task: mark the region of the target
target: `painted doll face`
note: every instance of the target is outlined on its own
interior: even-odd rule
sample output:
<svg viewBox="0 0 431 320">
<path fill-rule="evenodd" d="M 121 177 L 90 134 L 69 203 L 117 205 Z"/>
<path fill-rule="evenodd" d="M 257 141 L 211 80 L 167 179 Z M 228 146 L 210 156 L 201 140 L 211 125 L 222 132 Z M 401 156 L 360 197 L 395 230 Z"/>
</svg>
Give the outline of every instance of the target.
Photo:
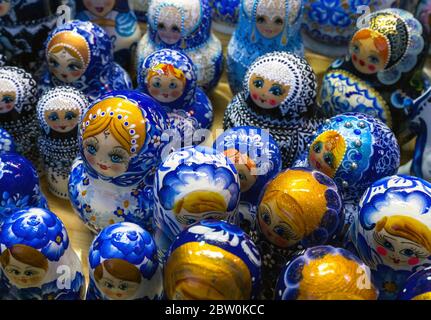
<svg viewBox="0 0 431 320">
<path fill-rule="evenodd" d="M 89 11 L 93 14 L 98 17 L 105 17 L 108 13 L 112 11 L 115 5 L 116 0 L 83 0 L 83 4 L 87 9 Z"/>
<path fill-rule="evenodd" d="M 240 180 L 240 190 L 241 192 L 245 192 L 251 189 L 256 182 L 257 178 L 255 175 L 252 175 L 250 169 L 244 164 L 235 164 L 235 168 L 237 169 Z"/>
<path fill-rule="evenodd" d="M 158 35 L 162 41 L 169 45 L 175 44 L 182 38 L 181 31 L 181 15 L 177 8 L 169 7 L 164 9 L 166 14 L 161 15 L 158 22 L 157 29 Z"/>
<path fill-rule="evenodd" d="M 71 55 L 67 50 L 64 49 L 56 53 L 50 52 L 48 55 L 48 61 L 50 72 L 57 78 L 62 81 L 66 83 L 71 83 L 81 78 L 81 76 L 85 73 L 86 69 L 85 64 L 79 59 Z"/>
<path fill-rule="evenodd" d="M 10 11 L 11 7 L 11 0 L 0 0 L 0 17 L 2 17 L 6 15 Z"/>
<path fill-rule="evenodd" d="M 105 268 L 103 271 L 103 277 L 99 280 L 97 280 L 98 286 L 101 291 L 109 298 L 115 300 L 125 300 L 133 298 L 137 292 L 139 288 L 139 284 L 135 282 L 120 280 L 111 275 Z"/>
<path fill-rule="evenodd" d="M 266 38 L 271 39 L 278 36 L 283 30 L 285 21 L 285 19 L 280 16 L 276 16 L 270 17 L 266 15 L 257 15 L 256 18 L 256 25 L 259 32 Z"/>
<path fill-rule="evenodd" d="M 66 133 L 71 131 L 77 126 L 79 118 L 79 109 L 73 109 L 71 110 L 49 110 L 44 112 L 45 119 L 50 128 L 55 131 L 61 133 Z"/>
<path fill-rule="evenodd" d="M 88 138 L 84 140 L 84 156 L 93 169 L 102 175 L 108 177 L 116 177 L 126 172 L 128 168 L 131 156 L 127 151 L 115 138 L 108 129 L 94 136 Z"/>
<path fill-rule="evenodd" d="M 151 96 L 157 100 L 162 103 L 168 103 L 176 101 L 180 97 L 181 97 L 184 92 L 185 87 L 183 82 L 175 77 L 174 75 L 165 75 L 161 74 L 151 78 L 148 84 L 148 89 Z"/>
<path fill-rule="evenodd" d="M 10 112 L 13 108 L 14 110 L 16 99 L 16 93 L 11 91 L 12 92 L 0 92 L 0 114 L 4 114 Z"/>
<path fill-rule="evenodd" d="M 264 109 L 273 109 L 279 106 L 287 97 L 289 93 L 290 87 L 273 81 L 268 80 L 261 76 L 254 74 L 250 77 L 249 84 L 249 88 L 251 97 L 254 103 L 260 107 Z"/>
<path fill-rule="evenodd" d="M 44 278 L 45 278 L 46 272 L 44 269 L 25 264 L 17 260 L 11 255 L 8 265 L 4 267 L 4 271 L 8 279 L 16 286 L 20 288 L 27 288 L 36 287 L 40 286 Z"/>
<path fill-rule="evenodd" d="M 375 41 L 371 38 L 366 39 L 356 40 L 351 42 L 350 48 L 350 52 L 353 64 L 358 71 L 364 74 L 374 74 L 383 70 L 384 70 L 386 62 L 380 50 L 376 47 Z"/>
</svg>

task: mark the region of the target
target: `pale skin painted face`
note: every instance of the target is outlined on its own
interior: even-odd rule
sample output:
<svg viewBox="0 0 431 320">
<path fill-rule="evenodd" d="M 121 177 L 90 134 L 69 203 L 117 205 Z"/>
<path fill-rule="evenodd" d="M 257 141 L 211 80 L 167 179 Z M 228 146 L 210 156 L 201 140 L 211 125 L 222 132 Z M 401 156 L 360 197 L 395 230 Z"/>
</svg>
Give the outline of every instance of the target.
<svg viewBox="0 0 431 320">
<path fill-rule="evenodd" d="M 81 78 L 81 77 L 85 72 L 86 68 L 83 62 L 69 54 L 70 53 L 63 49 L 63 50 L 57 53 L 48 53 L 48 61 L 50 72 L 57 78 L 62 81 L 66 83 L 71 83 Z"/>
<path fill-rule="evenodd" d="M 116 177 L 126 172 L 128 168 L 131 156 L 107 129 L 95 136 L 87 138 L 83 143 L 84 145 L 84 156 L 93 169 L 102 175 L 108 177 Z"/>
<path fill-rule="evenodd" d="M 165 103 L 169 103 L 177 100 L 184 92 L 185 87 L 182 81 L 181 81 L 172 75 L 159 75 L 153 77 L 148 84 L 148 89 L 151 96 L 160 102 Z"/>
<path fill-rule="evenodd" d="M 223 220 L 226 219 L 226 213 L 215 212 L 193 213 L 189 213 L 186 209 L 182 208 L 180 212 L 176 215 L 176 219 L 182 224 L 186 226 L 188 226 L 205 219 Z"/>
<path fill-rule="evenodd" d="M 27 288 L 36 287 L 40 286 L 45 277 L 46 273 L 44 269 L 34 267 L 23 263 L 17 260 L 11 255 L 10 256 L 9 264 L 4 268 L 5 274 L 11 283 L 20 288 Z"/>
<path fill-rule="evenodd" d="M 385 69 L 385 63 L 384 59 L 375 45 L 373 39 L 369 38 L 370 39 L 365 39 L 353 41 L 350 46 L 350 52 L 352 59 L 353 64 L 358 71 L 364 74 L 374 74 L 381 71 Z"/>
<path fill-rule="evenodd" d="M 79 118 L 79 109 L 73 109 L 71 110 L 49 110 L 44 112 L 45 119 L 50 128 L 57 132 L 62 133 L 66 133 L 71 131 L 77 126 Z"/>
<path fill-rule="evenodd" d="M 164 9 L 171 11 L 170 19 L 161 19 L 158 21 L 157 30 L 159 36 L 162 41 L 169 45 L 176 44 L 181 38 L 181 15 L 177 8 L 170 7 Z"/>
<path fill-rule="evenodd" d="M 9 112 L 15 107 L 16 97 L 16 93 L 11 91 L 12 92 L 4 92 L 0 93 L 0 114 L 4 114 Z"/>
<path fill-rule="evenodd" d="M 116 0 L 83 0 L 83 4 L 87 9 L 89 11 L 93 14 L 98 17 L 105 17 L 108 13 L 112 11 L 115 5 Z"/>
<path fill-rule="evenodd" d="M 282 32 L 284 27 L 285 19 L 279 16 L 269 17 L 265 15 L 257 15 L 256 18 L 256 25 L 259 32 L 266 38 L 271 39 L 277 36 Z"/>
<path fill-rule="evenodd" d="M 317 141 L 312 145 L 310 155 L 310 163 L 312 167 L 321 172 L 322 172 L 330 177 L 334 177 L 337 169 L 335 166 L 335 156 L 333 152 L 328 148 L 328 144 L 322 141 Z"/>
<path fill-rule="evenodd" d="M 115 300 L 125 300 L 130 299 L 134 297 L 139 288 L 139 284 L 134 282 L 120 280 L 111 275 L 104 267 L 103 273 L 103 277 L 97 281 L 99 289 L 109 298 Z"/>
<path fill-rule="evenodd" d="M 9 12 L 11 8 L 11 1 L 9 0 L 0 0 L 0 17 L 2 17 L 9 13 Z"/>
<path fill-rule="evenodd" d="M 273 109 L 279 106 L 287 97 L 290 91 L 290 87 L 273 81 L 268 80 L 261 76 L 254 74 L 250 77 L 249 84 L 250 96 L 255 104 L 264 109 Z"/>
</svg>

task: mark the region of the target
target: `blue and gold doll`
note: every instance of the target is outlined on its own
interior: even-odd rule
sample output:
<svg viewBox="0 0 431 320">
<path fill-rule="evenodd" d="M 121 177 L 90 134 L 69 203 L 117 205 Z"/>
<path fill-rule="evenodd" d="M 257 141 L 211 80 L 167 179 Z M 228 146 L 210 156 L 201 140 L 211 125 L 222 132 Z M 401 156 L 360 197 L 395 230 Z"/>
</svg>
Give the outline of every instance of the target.
<svg viewBox="0 0 431 320">
<path fill-rule="evenodd" d="M 69 196 L 75 211 L 84 221 L 91 230 L 96 233 L 108 225 L 121 221 L 132 222 L 147 228 L 151 227 L 153 212 L 153 186 L 154 176 L 157 166 L 161 163 L 162 150 L 166 144 L 161 139 L 162 133 L 166 130 L 167 116 L 158 103 L 148 96 L 135 91 L 113 91 L 92 104 L 86 112 L 80 125 L 80 131 L 78 136 L 80 152 L 73 165 L 69 181 Z"/>
<path fill-rule="evenodd" d="M 12 152 L 12 153 L 16 152 L 16 146 L 14 141 L 11 135 L 5 130 L 1 128 L 0 129 L 0 155 L 1 153 Z"/>
<path fill-rule="evenodd" d="M 150 3 L 148 17 L 148 31 L 139 43 L 137 61 L 139 65 L 148 56 L 155 51 L 162 49 L 170 49 L 182 51 L 192 60 L 197 69 L 198 85 L 207 91 L 213 89 L 217 84 L 221 76 L 223 64 L 223 56 L 221 43 L 211 31 L 211 10 L 208 0 L 152 0 Z"/>
<path fill-rule="evenodd" d="M 398 296 L 397 300 L 431 300 L 431 266 L 425 269 L 417 272 L 410 276 L 405 283 L 404 287 Z"/>
<path fill-rule="evenodd" d="M 234 31 L 239 19 L 239 9 L 241 0 L 210 0 L 210 4 L 212 9 L 213 30 L 226 34 L 233 34 Z"/>
<path fill-rule="evenodd" d="M 78 90 L 72 87 L 64 86 L 60 86 L 51 89 L 44 93 L 40 99 L 37 106 L 37 114 L 40 125 L 42 129 L 42 134 L 39 140 L 39 150 L 44 163 L 44 167 L 50 192 L 61 198 L 68 199 L 68 183 L 70 170 L 73 162 L 78 154 L 79 149 L 78 142 L 78 129 L 81 119 L 89 104 L 87 98 Z"/>
<path fill-rule="evenodd" d="M 259 57 L 274 51 L 281 51 L 293 53 L 302 57 L 304 52 L 300 30 L 302 20 L 303 4 L 303 0 L 241 0 L 239 23 L 229 43 L 227 55 L 227 66 L 229 82 L 233 94 L 239 93 L 242 89 L 242 82 L 251 64 Z"/>
<path fill-rule="evenodd" d="M 41 90 L 64 85 L 72 86 L 84 93 L 91 102 L 97 99 L 105 93 L 114 90 L 121 90 L 130 89 L 132 85 L 130 78 L 126 71 L 113 61 L 112 44 L 108 34 L 100 27 L 90 22 L 85 22 L 74 20 L 54 29 L 50 34 L 46 43 L 46 60 L 48 65 L 48 69 L 45 74 Z"/>
<path fill-rule="evenodd" d="M 178 235 L 168 252 L 164 272 L 164 288 L 166 298 L 170 300 L 248 300 L 258 298 L 261 275 L 261 259 L 258 249 L 245 232 L 238 227 L 223 221 L 209 220 L 204 220 L 191 226 Z"/>
<path fill-rule="evenodd" d="M 90 281 L 86 298 L 88 300 L 155 300 L 161 299 L 163 288 L 162 271 L 157 259 L 157 250 L 153 239 L 149 232 L 135 224 L 126 222 L 122 222 L 106 227 L 94 240 L 89 251 L 89 257 Z"/>
<path fill-rule="evenodd" d="M 30 208 L 15 213 L 2 222 L 0 230 L 0 297 L 4 300 L 82 300 L 85 289 L 85 279 L 82 272 L 81 262 L 71 246 L 67 232 L 61 220 L 54 214 L 46 209 Z"/>
<path fill-rule="evenodd" d="M 213 108 L 211 102 L 205 93 L 197 84 L 197 72 L 192 60 L 183 53 L 169 49 L 162 49 L 151 54 L 141 62 L 138 68 L 138 89 L 143 92 L 150 95 L 162 105 L 168 114 L 173 129 L 177 129 L 185 146 L 190 146 L 193 142 L 193 135 L 197 129 L 210 129 L 213 119 Z"/>
</svg>

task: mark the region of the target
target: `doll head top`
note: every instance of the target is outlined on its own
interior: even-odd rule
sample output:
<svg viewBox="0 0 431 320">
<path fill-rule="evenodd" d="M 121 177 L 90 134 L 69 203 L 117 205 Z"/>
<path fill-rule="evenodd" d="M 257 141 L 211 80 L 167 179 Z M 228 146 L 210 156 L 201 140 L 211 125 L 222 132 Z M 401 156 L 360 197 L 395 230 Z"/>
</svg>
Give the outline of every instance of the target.
<svg viewBox="0 0 431 320">
<path fill-rule="evenodd" d="M 44 131 L 48 135 L 52 132 L 66 136 L 71 133 L 73 137 L 77 136 L 78 125 L 81 121 L 82 116 L 89 104 L 87 98 L 79 91 L 72 87 L 62 86 L 51 89 L 44 93 L 38 103 L 37 109 L 38 113 L 38 117 Z"/>
<path fill-rule="evenodd" d="M 425 45 L 422 24 L 410 13 L 400 9 L 385 9 L 368 15 L 363 19 L 367 22 L 367 26 L 357 31 L 354 35 L 350 43 L 350 54 L 353 65 L 359 72 L 366 75 L 377 74 L 378 79 L 385 85 L 390 85 L 396 83 L 401 77 L 403 73 L 409 72 L 418 64 L 418 56 L 424 51 Z"/>
<path fill-rule="evenodd" d="M 113 91 L 93 103 L 89 108 L 83 118 L 79 135 L 81 152 L 86 167 L 90 175 L 121 185 L 132 185 L 143 180 L 150 179 L 154 169 L 158 164 L 164 144 L 160 142 L 161 133 L 165 130 L 167 117 L 162 108 L 150 97 L 135 91 Z"/>
<path fill-rule="evenodd" d="M 261 258 L 258 250 L 247 234 L 238 227 L 223 221 L 204 220 L 181 232 L 171 246 L 167 255 L 167 261 L 164 271 L 164 288 L 168 299 L 188 300 L 192 299 L 215 300 L 246 300 L 253 299 L 259 292 Z"/>
<path fill-rule="evenodd" d="M 317 93 L 317 82 L 316 77 L 311 67 L 306 60 L 294 54 L 283 52 L 272 52 L 259 58 L 252 64 L 247 73 L 244 80 L 244 90 L 246 97 L 251 99 L 256 106 L 262 109 L 270 110 L 279 109 L 283 117 L 288 118 L 294 118 L 300 116 L 314 106 L 315 100 Z"/>
<path fill-rule="evenodd" d="M 169 49 L 163 49 L 153 53 L 146 58 L 139 67 L 138 79 L 139 89 L 150 95 L 161 104 L 171 109 L 185 108 L 194 102 L 197 85 L 197 76 L 195 67 L 190 58 L 181 52 Z"/>
<path fill-rule="evenodd" d="M 13 137 L 5 130 L 0 128 L 0 154 L 5 153 L 11 152 L 14 153 L 16 152 L 16 146 L 14 142 Z"/>
</svg>

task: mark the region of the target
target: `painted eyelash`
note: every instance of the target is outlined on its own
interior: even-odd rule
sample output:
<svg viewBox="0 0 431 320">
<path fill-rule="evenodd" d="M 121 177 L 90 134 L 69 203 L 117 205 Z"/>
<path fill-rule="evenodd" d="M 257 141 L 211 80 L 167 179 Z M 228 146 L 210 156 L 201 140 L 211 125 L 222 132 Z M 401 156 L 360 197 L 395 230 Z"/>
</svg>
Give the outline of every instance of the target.
<svg viewBox="0 0 431 320">
<path fill-rule="evenodd" d="M 109 153 L 110 158 L 111 157 L 115 155 L 116 156 L 117 156 L 121 157 L 122 161 L 120 162 L 127 162 L 123 159 L 125 158 L 125 153 L 122 151 L 117 150 L 113 150 L 113 151 Z"/>
<path fill-rule="evenodd" d="M 384 242 L 386 241 L 383 236 L 382 237 L 379 233 L 375 232 L 374 231 L 373 236 L 374 240 L 379 244 L 383 246 L 384 246 Z"/>
</svg>

